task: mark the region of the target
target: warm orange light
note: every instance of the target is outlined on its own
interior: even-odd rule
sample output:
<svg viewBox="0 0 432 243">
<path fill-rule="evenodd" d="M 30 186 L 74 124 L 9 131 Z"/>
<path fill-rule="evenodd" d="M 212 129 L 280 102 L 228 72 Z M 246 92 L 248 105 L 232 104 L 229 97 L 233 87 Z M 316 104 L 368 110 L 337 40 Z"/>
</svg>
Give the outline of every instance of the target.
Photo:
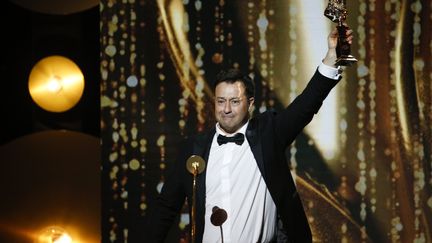
<svg viewBox="0 0 432 243">
<path fill-rule="evenodd" d="M 63 228 L 56 226 L 51 226 L 42 230 L 38 237 L 38 238 L 35 243 L 73 243 L 72 239 L 69 235 Z"/>
<path fill-rule="evenodd" d="M 55 76 L 50 80 L 48 81 L 47 86 L 48 90 L 54 93 L 56 93 L 60 92 L 63 88 L 63 82 L 61 77 Z"/>
<path fill-rule="evenodd" d="M 37 105 L 46 110 L 52 112 L 63 112 L 69 110 L 79 102 L 84 90 L 84 77 L 79 67 L 71 60 L 65 57 L 59 56 L 50 56 L 39 61 L 33 68 L 30 74 L 29 81 L 29 87 L 30 95 Z"/>
<path fill-rule="evenodd" d="M 55 239 L 54 239 L 53 243 L 72 243 L 72 238 L 67 234 L 62 234 L 59 238 Z"/>
</svg>

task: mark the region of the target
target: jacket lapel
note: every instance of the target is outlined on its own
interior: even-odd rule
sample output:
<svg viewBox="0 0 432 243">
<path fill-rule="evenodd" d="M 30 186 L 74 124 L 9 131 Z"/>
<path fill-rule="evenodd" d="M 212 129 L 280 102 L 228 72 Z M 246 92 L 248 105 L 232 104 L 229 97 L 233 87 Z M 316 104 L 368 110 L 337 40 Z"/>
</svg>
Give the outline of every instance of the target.
<svg viewBox="0 0 432 243">
<path fill-rule="evenodd" d="M 262 144 L 260 138 L 259 140 L 258 118 L 254 118 L 249 121 L 249 124 L 246 131 L 246 137 L 250 146 L 252 152 L 254 156 L 257 163 L 259 169 L 264 179 L 266 177 L 262 148 Z"/>
</svg>

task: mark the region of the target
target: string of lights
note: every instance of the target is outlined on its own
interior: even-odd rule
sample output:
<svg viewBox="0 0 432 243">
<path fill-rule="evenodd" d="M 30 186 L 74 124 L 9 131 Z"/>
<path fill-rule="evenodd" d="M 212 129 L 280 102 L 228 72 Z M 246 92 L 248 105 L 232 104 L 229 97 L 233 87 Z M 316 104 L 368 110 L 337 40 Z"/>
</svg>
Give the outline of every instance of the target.
<svg viewBox="0 0 432 243">
<path fill-rule="evenodd" d="M 357 75 L 358 83 L 356 108 L 358 109 L 357 114 L 357 128 L 358 134 L 356 158 L 358 163 L 357 165 L 359 170 L 358 179 L 355 185 L 356 191 L 360 193 L 360 207 L 359 214 L 361 221 L 363 231 L 366 231 L 367 203 L 367 197 L 366 192 L 368 187 L 367 182 L 367 160 L 365 151 L 366 135 L 364 131 L 365 130 L 366 112 L 365 96 L 366 88 L 366 78 L 370 69 L 366 65 L 366 44 L 367 36 L 365 28 L 367 15 L 367 5 L 365 0 L 361 0 L 359 3 L 359 15 L 357 18 L 358 23 L 357 32 L 358 53 L 359 53 L 357 68 Z M 362 233 L 362 242 L 366 241 L 366 235 Z"/>
<path fill-rule="evenodd" d="M 289 30 L 288 28 L 289 36 L 289 72 L 290 76 L 289 85 L 290 83 L 289 90 L 289 98 L 290 96 L 289 102 L 292 102 L 298 94 L 298 83 L 297 79 L 298 73 L 297 65 L 298 45 L 297 47 L 298 39 L 297 35 L 298 31 L 298 23 L 297 19 L 298 15 L 298 6 L 293 2 L 289 7 Z M 297 151 L 296 142 L 294 141 L 290 146 L 290 160 L 289 158 L 291 168 L 294 174 L 296 174 L 297 162 L 296 157 Z"/>
<path fill-rule="evenodd" d="M 392 173 L 391 180 L 392 183 L 391 208 L 392 215 L 390 223 L 391 227 L 390 232 L 390 238 L 392 242 L 399 242 L 401 239 L 401 232 L 403 228 L 400 215 L 400 203 L 398 197 L 398 182 L 400 178 L 400 168 L 395 158 L 399 156 L 398 152 L 399 148 L 396 141 L 398 136 L 399 126 L 397 117 L 396 84 L 396 77 L 395 73 L 396 65 L 395 59 L 396 53 L 395 47 L 396 37 L 396 24 L 400 17 L 399 12 L 401 7 L 399 1 L 391 0 L 388 5 L 389 19 L 391 28 L 389 32 L 391 47 L 389 54 L 390 70 L 390 90 L 389 94 L 390 102 L 390 116 L 391 132 L 390 136 L 391 140 L 391 147 L 388 152 L 392 159 L 391 164 L 391 169 Z"/>
</svg>

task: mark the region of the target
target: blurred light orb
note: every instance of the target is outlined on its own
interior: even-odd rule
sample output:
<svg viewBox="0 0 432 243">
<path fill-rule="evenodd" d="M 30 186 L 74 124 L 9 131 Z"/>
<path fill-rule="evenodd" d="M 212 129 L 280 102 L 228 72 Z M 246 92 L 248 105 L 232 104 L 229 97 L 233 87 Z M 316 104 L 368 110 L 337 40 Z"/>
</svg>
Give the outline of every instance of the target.
<svg viewBox="0 0 432 243">
<path fill-rule="evenodd" d="M 48 56 L 37 62 L 31 71 L 29 78 L 28 88 L 31 96 L 35 103 L 43 109 L 52 112 L 63 112 L 69 110 L 77 104 L 81 98 L 84 91 L 84 77 L 79 67 L 71 60 L 62 56 Z"/>
<path fill-rule="evenodd" d="M 38 237 L 38 239 L 34 242 L 37 243 L 72 243 L 72 239 L 66 231 L 62 228 L 58 226 L 50 226 L 42 230 Z"/>
</svg>

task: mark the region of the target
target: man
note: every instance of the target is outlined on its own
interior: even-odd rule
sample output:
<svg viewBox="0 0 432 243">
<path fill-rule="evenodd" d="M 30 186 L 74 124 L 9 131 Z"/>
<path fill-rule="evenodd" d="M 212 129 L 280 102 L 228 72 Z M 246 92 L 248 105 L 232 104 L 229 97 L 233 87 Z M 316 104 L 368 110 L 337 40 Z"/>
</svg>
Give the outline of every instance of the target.
<svg viewBox="0 0 432 243">
<path fill-rule="evenodd" d="M 254 104 L 254 86 L 252 80 L 236 70 L 219 73 L 215 85 L 215 115 L 217 123 L 212 130 L 188 140 L 180 152 L 179 159 L 173 169 L 173 174 L 169 175 L 154 208 L 149 209 L 150 237 L 152 242 L 162 242 L 187 197 L 189 208 L 192 204 L 192 175 L 185 169 L 185 162 L 192 155 L 200 155 L 206 162 L 206 170 L 197 177 L 196 220 L 197 229 L 195 242 L 222 242 L 220 230 L 209 221 L 214 207 L 223 208 L 229 217 L 223 225 L 223 242 L 245 243 L 258 242 L 312 242 L 312 235 L 304 211 L 286 160 L 284 151 L 318 111 L 324 99 L 340 79 L 339 71 L 334 65 L 336 58 L 337 31 L 335 28 L 328 37 L 328 53 L 303 92 L 284 110 L 278 114 L 269 111 L 252 118 L 248 115 Z M 347 41 L 352 44 L 352 30 L 347 30 Z"/>
</svg>

